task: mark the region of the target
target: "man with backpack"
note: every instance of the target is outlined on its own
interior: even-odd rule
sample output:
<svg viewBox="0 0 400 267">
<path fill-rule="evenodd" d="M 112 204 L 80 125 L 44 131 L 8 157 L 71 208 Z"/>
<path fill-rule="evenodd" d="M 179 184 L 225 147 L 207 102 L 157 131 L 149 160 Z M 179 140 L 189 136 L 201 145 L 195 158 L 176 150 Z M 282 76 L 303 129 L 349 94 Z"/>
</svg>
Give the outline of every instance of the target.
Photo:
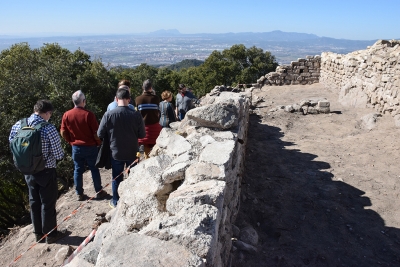
<svg viewBox="0 0 400 267">
<path fill-rule="evenodd" d="M 108 194 L 102 189 L 101 178 L 99 169 L 95 166 L 98 152 L 98 148 L 101 144 L 101 139 L 97 136 L 98 122 L 94 113 L 86 109 L 86 97 L 80 89 L 72 94 L 72 101 L 74 104 L 74 108 L 64 113 L 62 119 L 60 131 L 61 135 L 72 147 L 72 158 L 74 162 L 74 183 L 78 201 L 83 201 L 85 198 L 83 186 L 83 174 L 85 170 L 85 163 L 87 164 L 91 172 L 95 192 L 97 193 L 96 198 L 99 199 L 104 198 Z"/>
<path fill-rule="evenodd" d="M 46 100 L 38 100 L 34 107 L 34 113 L 28 118 L 22 119 L 13 125 L 9 136 L 10 146 L 14 158 L 14 162 L 17 167 L 24 175 L 29 191 L 29 198 L 31 218 L 34 232 L 36 237 L 36 241 L 44 241 L 43 236 L 56 227 L 56 210 L 55 208 L 58 194 L 58 190 L 56 174 L 56 161 L 63 159 L 64 153 L 61 146 L 60 137 L 55 126 L 47 122 L 50 118 L 54 109 L 52 103 Z M 65 236 L 67 232 L 61 232 L 55 229 L 46 238 L 46 243 L 50 244 Z"/>
</svg>

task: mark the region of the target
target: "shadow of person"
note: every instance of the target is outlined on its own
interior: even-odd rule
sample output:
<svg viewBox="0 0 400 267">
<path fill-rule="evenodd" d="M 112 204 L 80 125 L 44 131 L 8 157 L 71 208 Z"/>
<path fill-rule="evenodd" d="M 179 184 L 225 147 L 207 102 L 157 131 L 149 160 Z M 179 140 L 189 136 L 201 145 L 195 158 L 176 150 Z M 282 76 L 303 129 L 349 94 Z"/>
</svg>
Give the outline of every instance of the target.
<svg viewBox="0 0 400 267">
<path fill-rule="evenodd" d="M 235 224 L 241 228 L 249 224 L 257 230 L 259 238 L 257 255 L 234 257 L 232 266 L 380 266 L 400 266 L 400 230 L 392 227 L 386 227 L 383 219 L 374 211 L 365 207 L 371 206 L 370 198 L 364 196 L 364 192 L 344 182 L 332 180 L 334 175 L 324 170 L 331 168 L 329 163 L 315 160 L 318 156 L 290 148 L 294 143 L 282 141 L 283 134 L 280 128 L 261 124 L 258 116 L 250 116 L 249 134 L 246 155 L 245 175 L 243 175 L 240 210 Z"/>
<path fill-rule="evenodd" d="M 84 241 L 86 237 L 84 237 L 68 235 L 69 236 L 63 237 L 65 238 L 58 240 L 60 241 L 54 242 L 63 245 L 78 246 Z"/>
</svg>

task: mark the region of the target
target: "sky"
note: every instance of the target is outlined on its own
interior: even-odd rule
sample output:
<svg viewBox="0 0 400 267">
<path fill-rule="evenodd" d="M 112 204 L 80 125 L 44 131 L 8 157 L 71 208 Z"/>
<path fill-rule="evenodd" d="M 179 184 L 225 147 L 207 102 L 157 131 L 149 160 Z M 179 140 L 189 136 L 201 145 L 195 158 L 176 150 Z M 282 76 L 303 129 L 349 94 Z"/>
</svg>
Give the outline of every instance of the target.
<svg viewBox="0 0 400 267">
<path fill-rule="evenodd" d="M 163 29 L 175 29 L 184 34 L 198 33 L 257 32 L 268 32 L 276 30 L 287 32 L 296 32 L 313 34 L 340 39 L 363 40 L 386 39 L 400 39 L 400 0 L 241 0 L 198 0 L 194 1 L 186 0 L 78 0 L 0 0 L 0 35 L 35 36 L 61 36 L 147 33 Z"/>
</svg>

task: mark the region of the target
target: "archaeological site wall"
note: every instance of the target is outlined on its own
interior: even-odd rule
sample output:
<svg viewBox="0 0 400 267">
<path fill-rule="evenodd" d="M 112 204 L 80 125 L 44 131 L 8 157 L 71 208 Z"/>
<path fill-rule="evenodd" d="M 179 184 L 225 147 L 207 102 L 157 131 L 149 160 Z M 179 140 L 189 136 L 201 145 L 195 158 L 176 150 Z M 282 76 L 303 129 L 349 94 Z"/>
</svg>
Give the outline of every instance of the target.
<svg viewBox="0 0 400 267">
<path fill-rule="evenodd" d="M 320 68 L 321 56 L 318 55 L 314 56 L 308 56 L 304 59 L 300 58 L 296 61 L 292 61 L 289 65 L 281 65 L 277 67 L 275 72 L 271 72 L 259 78 L 257 82 L 261 87 L 265 85 L 283 85 L 310 84 L 319 82 L 320 72 Z"/>
<path fill-rule="evenodd" d="M 88 244 L 67 267 L 112 266 L 229 266 L 231 257 L 232 246 L 239 246 L 250 251 L 257 248 L 240 240 L 232 241 L 233 233 L 242 230 L 233 225 L 239 209 L 241 182 L 244 164 L 249 115 L 252 100 L 251 93 L 254 87 L 242 92 L 225 91 L 225 87 L 215 87 L 202 101 L 201 106 L 188 112 L 184 120 L 173 124 L 171 129 L 163 129 L 150 158 L 138 164 L 120 186 L 119 191 L 121 197 L 117 207 L 106 215 L 108 222 L 103 223 L 98 230 L 94 242 Z M 320 82 L 325 86 L 338 92 L 339 99 L 343 104 L 353 106 L 372 106 L 378 113 L 391 114 L 400 123 L 400 41 L 385 41 L 381 40 L 365 50 L 357 51 L 344 55 L 327 52 L 319 56 L 309 56 L 286 65 L 277 67 L 276 71 L 269 73 L 257 80 L 258 87 L 270 85 L 310 84 Z M 329 112 L 329 102 L 325 99 L 310 99 L 291 105 L 274 108 L 306 114 L 313 114 Z"/>
<path fill-rule="evenodd" d="M 223 87 L 217 87 L 201 100 L 201 106 L 189 111 L 183 121 L 172 124 L 172 129 L 163 129 L 152 152 L 151 157 L 141 162 L 131 170 L 129 177 L 122 182 L 119 188 L 120 199 L 117 207 L 107 214 L 108 222 L 101 224 L 93 242 L 89 243 L 67 266 L 172 266 L 229 266 L 232 243 L 232 228 L 239 209 L 239 201 L 244 162 L 252 88 L 248 89 L 244 92 L 225 92 Z"/>
<path fill-rule="evenodd" d="M 306 59 L 299 59 L 289 65 L 278 66 L 275 72 L 271 72 L 259 78 L 257 81 L 258 86 L 271 85 L 310 84 L 319 82 L 330 89 L 338 92 L 339 101 L 344 105 L 356 107 L 373 107 L 378 113 L 385 114 L 389 114 L 394 117 L 396 126 L 400 127 L 400 47 L 400 40 L 390 40 L 392 41 L 379 40 L 373 45 L 365 50 L 356 51 L 345 55 L 328 52 L 324 52 L 319 56 L 307 56 Z"/>
<path fill-rule="evenodd" d="M 321 71 L 320 82 L 325 86 L 331 89 L 338 91 L 339 99 L 342 104 L 357 107 L 363 107 L 368 106 L 372 107 L 378 112 L 384 114 L 391 114 L 395 119 L 396 125 L 400 126 L 400 108 L 399 104 L 400 92 L 400 41 L 387 41 L 381 40 L 365 50 L 360 50 L 344 55 L 328 52 L 322 53 L 321 60 Z"/>
</svg>

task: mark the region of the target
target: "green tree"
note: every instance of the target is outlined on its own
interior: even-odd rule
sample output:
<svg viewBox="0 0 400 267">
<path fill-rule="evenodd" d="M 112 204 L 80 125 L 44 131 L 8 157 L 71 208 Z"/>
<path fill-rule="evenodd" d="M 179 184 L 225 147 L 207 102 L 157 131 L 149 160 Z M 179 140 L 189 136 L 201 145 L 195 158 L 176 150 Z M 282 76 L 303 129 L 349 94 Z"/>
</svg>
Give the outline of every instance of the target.
<svg viewBox="0 0 400 267">
<path fill-rule="evenodd" d="M 200 60 L 194 59 L 186 59 L 178 63 L 174 64 L 171 65 L 166 68 L 176 71 L 180 71 L 183 69 L 189 68 L 192 67 L 197 67 L 203 64 L 205 62 Z"/>
<path fill-rule="evenodd" d="M 90 62 L 90 56 L 79 50 L 72 53 L 56 44 L 46 44 L 42 47 L 37 49 L 31 49 L 27 43 L 20 43 L 0 52 L 0 96 L 2 100 L 0 107 L 0 163 L 0 230 L 15 223 L 27 212 L 27 191 L 23 175 L 13 166 L 12 156 L 9 149 L 8 136 L 12 125 L 21 118 L 28 117 L 33 111 L 33 106 L 38 99 L 49 99 L 56 108 L 50 121 L 59 129 L 63 113 L 73 107 L 70 95 L 77 90 L 82 90 L 86 95 L 89 104 L 88 108 L 94 112 L 99 120 L 116 91 L 112 87 L 113 79 L 100 61 Z M 63 141 L 63 147 L 67 157 L 57 165 L 57 175 L 69 181 L 72 177 L 73 167 L 71 156 L 71 147 Z"/>
<path fill-rule="evenodd" d="M 271 71 L 274 71 L 278 65 L 274 56 L 268 51 L 265 52 L 261 49 L 254 46 L 248 49 L 244 45 L 240 44 L 238 45 L 234 45 L 230 48 L 226 49 L 221 52 L 217 51 L 213 51 L 209 57 L 205 60 L 204 64 L 199 67 L 201 75 L 204 80 L 204 87 L 200 89 L 204 92 L 209 92 L 216 85 L 229 85 L 234 86 L 238 84 L 248 84 L 253 83 L 261 76 Z"/>
</svg>

